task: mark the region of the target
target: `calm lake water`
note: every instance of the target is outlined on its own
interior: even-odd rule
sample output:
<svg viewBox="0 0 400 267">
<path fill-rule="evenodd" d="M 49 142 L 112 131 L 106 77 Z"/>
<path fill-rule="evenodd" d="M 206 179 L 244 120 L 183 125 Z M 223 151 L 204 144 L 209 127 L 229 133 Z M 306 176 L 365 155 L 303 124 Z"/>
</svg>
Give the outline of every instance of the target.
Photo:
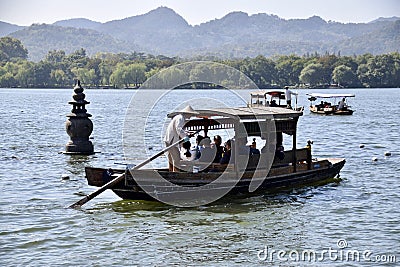
<svg viewBox="0 0 400 267">
<path fill-rule="evenodd" d="M 65 116 L 72 108 L 66 103 L 71 100 L 72 90 L 44 90 L 0 89 L 0 137 L 0 266 L 169 266 L 173 265 L 194 266 L 303 266 L 307 265 L 322 266 L 398 266 L 400 259 L 400 218 L 399 214 L 400 192 L 400 89 L 358 89 L 337 91 L 357 94 L 349 102 L 356 111 L 352 117 L 322 116 L 312 114 L 306 109 L 298 124 L 298 147 L 304 147 L 308 139 L 314 140 L 313 151 L 315 157 L 344 157 L 348 160 L 341 174 L 342 182 L 319 187 L 303 188 L 286 193 L 270 194 L 236 200 L 225 199 L 209 205 L 195 208 L 179 208 L 153 202 L 139 201 L 122 201 L 111 192 L 105 192 L 79 210 L 64 208 L 97 188 L 88 187 L 84 174 L 84 166 L 98 166 L 119 167 L 113 163 L 124 161 L 122 150 L 122 134 L 125 111 L 135 90 L 85 90 L 87 100 L 91 102 L 87 107 L 94 123 L 93 140 L 95 150 L 101 152 L 91 156 L 71 156 L 60 154 L 69 138 L 64 129 Z M 150 154 L 161 148 L 160 135 L 166 111 L 170 111 L 184 101 L 194 98 L 205 99 L 209 96 L 227 104 L 240 105 L 240 98 L 221 90 L 182 90 L 166 96 L 156 110 L 157 117 L 150 125 L 146 136 L 154 146 L 147 145 Z M 303 261 L 300 256 L 306 250 L 316 252 L 316 260 Z M 301 90 L 300 103 L 308 107 L 307 93 L 313 90 Z M 139 154 L 132 161 L 139 162 L 147 156 Z M 241 91 L 241 95 L 247 100 L 249 91 Z M 390 151 L 392 156 L 384 157 L 385 151 Z M 162 158 L 155 165 L 166 164 Z M 63 180 L 61 175 L 68 175 L 71 179 Z M 365 144 L 365 148 L 359 148 L 360 143 Z M 354 252 L 360 252 L 358 260 Z M 374 156 L 379 160 L 372 162 Z"/>
</svg>

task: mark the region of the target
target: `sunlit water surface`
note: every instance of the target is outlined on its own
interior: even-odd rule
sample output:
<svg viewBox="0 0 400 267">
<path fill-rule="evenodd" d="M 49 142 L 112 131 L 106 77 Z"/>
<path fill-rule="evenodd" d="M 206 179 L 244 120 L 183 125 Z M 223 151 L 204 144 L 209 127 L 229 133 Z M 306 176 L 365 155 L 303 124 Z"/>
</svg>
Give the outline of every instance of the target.
<svg viewBox="0 0 400 267">
<path fill-rule="evenodd" d="M 400 225 L 399 213 L 400 193 L 400 126 L 400 89 L 358 89 L 342 91 L 357 94 L 349 102 L 356 111 L 353 116 L 321 116 L 312 114 L 306 109 L 299 121 L 297 147 L 304 147 L 308 139 L 314 140 L 313 151 L 315 157 L 345 157 L 347 162 L 341 173 L 342 182 L 319 187 L 304 188 L 285 193 L 263 195 L 237 199 L 225 199 L 209 205 L 195 208 L 179 208 L 153 202 L 121 200 L 111 192 L 104 193 L 78 210 L 64 208 L 96 189 L 88 186 L 84 174 L 84 166 L 121 167 L 114 163 L 124 162 L 122 143 L 123 124 L 126 110 L 135 91 L 123 90 L 84 90 L 90 103 L 87 107 L 94 124 L 93 141 L 97 154 L 90 156 L 70 156 L 57 153 L 63 150 L 68 138 L 64 128 L 65 116 L 72 108 L 66 103 L 71 100 L 72 90 L 44 90 L 0 89 L 0 96 L 0 169 L 0 266 L 168 266 L 172 265 L 211 266 L 302 266 L 306 265 L 377 266 L 378 262 L 368 262 L 362 258 L 354 260 L 327 254 L 310 262 L 296 259 L 296 251 L 300 254 L 305 250 L 313 250 L 318 253 L 330 249 L 345 252 L 349 250 L 371 251 L 370 259 L 388 259 L 394 255 L 399 263 Z M 149 155 L 162 148 L 161 136 L 166 114 L 187 100 L 199 98 L 198 104 L 203 107 L 204 99 L 213 98 L 228 106 L 244 104 L 235 94 L 220 90 L 183 90 L 170 93 L 152 111 L 146 132 L 146 150 Z M 308 106 L 308 101 L 304 90 L 300 92 L 300 104 Z M 149 156 L 139 154 L 131 160 L 137 163 Z M 152 165 L 165 165 L 165 158 L 161 158 Z M 280 260 L 273 250 L 286 252 Z M 339 249 L 338 241 L 347 243 L 347 247 Z M 248 90 L 238 93 L 248 100 Z M 142 116 L 140 106 L 136 102 L 138 114 Z M 393 156 L 385 157 L 385 151 L 390 151 Z M 68 175 L 70 179 L 62 180 L 62 175 Z M 156 101 L 150 97 L 142 101 Z M 397 263 L 384 263 L 394 267 Z M 359 148 L 360 143 L 365 144 L 365 148 Z M 376 156 L 378 161 L 371 161 Z"/>
</svg>

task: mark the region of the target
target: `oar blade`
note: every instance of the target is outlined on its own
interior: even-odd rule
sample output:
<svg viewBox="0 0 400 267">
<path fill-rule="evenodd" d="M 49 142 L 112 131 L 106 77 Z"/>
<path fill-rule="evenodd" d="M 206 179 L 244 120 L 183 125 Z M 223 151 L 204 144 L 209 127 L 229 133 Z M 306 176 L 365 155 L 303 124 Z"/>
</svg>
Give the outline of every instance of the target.
<svg viewBox="0 0 400 267">
<path fill-rule="evenodd" d="M 92 193 L 86 196 L 80 200 L 73 204 L 68 207 L 70 208 L 78 208 L 85 204 L 89 201 L 97 196 L 106 190 L 109 189 L 113 188 L 115 185 L 125 178 L 125 173 L 122 174 L 104 185 L 100 188 Z"/>
</svg>

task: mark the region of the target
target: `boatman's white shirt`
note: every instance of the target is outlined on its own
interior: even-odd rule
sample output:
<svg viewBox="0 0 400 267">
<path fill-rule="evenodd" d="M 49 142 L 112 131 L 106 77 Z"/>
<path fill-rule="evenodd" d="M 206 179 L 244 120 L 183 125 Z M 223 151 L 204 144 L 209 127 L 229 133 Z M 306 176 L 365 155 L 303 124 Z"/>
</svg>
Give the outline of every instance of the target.
<svg viewBox="0 0 400 267">
<path fill-rule="evenodd" d="M 167 128 L 164 140 L 166 143 L 171 144 L 180 140 L 188 135 L 184 129 L 185 122 L 185 118 L 182 114 L 178 114 L 172 119 Z"/>
<path fill-rule="evenodd" d="M 287 101 L 291 101 L 291 95 L 297 95 L 297 93 L 295 93 L 288 89 L 286 89 L 285 92 L 285 96 Z"/>
</svg>

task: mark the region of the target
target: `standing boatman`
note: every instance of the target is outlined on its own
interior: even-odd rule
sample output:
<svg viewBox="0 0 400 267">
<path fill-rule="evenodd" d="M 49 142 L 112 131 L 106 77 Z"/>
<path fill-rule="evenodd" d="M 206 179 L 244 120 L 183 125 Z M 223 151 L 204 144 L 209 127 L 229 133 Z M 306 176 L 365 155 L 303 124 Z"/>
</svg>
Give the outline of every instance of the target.
<svg viewBox="0 0 400 267">
<path fill-rule="evenodd" d="M 285 96 L 287 104 L 287 108 L 291 108 L 290 109 L 292 108 L 291 103 L 291 95 L 297 95 L 297 93 L 295 93 L 288 89 L 290 88 L 287 86 L 285 86 Z"/>
<path fill-rule="evenodd" d="M 189 141 L 190 137 L 189 136 L 189 132 L 185 131 L 184 128 L 187 119 L 194 115 L 199 114 L 189 105 L 182 110 L 178 112 L 178 114 L 173 117 L 167 128 L 166 133 L 164 139 L 165 144 L 167 147 L 180 140 L 180 139 L 184 139 L 185 142 Z M 180 164 L 181 158 L 180 154 L 179 145 L 173 147 L 166 152 L 169 164 L 169 171 L 174 172 L 178 171 L 178 167 Z"/>
</svg>

